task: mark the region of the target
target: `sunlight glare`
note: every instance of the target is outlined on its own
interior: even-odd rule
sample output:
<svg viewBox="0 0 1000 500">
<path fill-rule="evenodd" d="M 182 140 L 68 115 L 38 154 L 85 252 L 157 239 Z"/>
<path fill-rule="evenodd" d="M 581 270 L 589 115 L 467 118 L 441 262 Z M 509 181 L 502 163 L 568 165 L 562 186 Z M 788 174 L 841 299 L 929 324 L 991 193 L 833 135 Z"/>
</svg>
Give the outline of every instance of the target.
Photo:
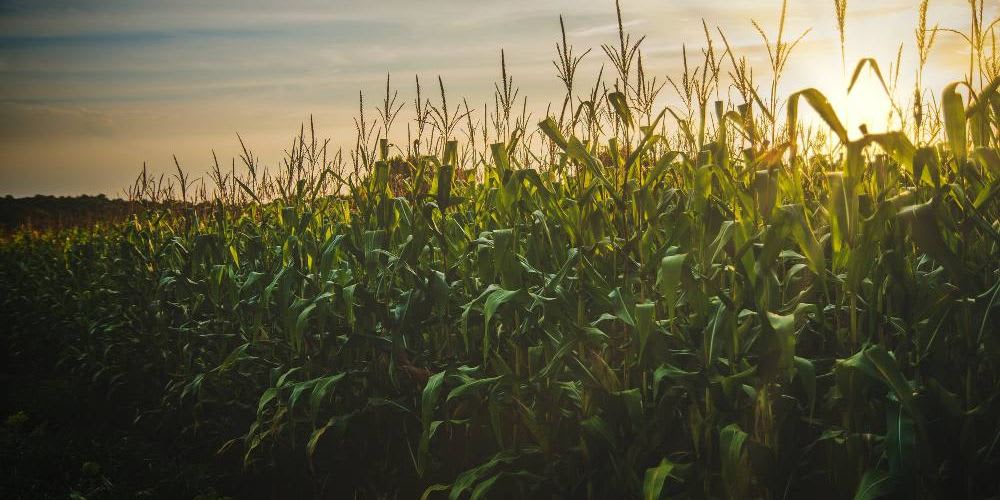
<svg viewBox="0 0 1000 500">
<path fill-rule="evenodd" d="M 860 126 L 865 125 L 870 133 L 880 133 L 889 131 L 890 124 L 889 119 L 892 108 L 892 103 L 875 75 L 865 70 L 847 96 L 843 107 L 835 107 L 835 109 L 844 109 L 846 115 L 842 117 L 848 130 L 849 137 L 854 138 L 861 136 Z M 898 120 L 893 118 L 893 126 L 898 127 Z"/>
</svg>

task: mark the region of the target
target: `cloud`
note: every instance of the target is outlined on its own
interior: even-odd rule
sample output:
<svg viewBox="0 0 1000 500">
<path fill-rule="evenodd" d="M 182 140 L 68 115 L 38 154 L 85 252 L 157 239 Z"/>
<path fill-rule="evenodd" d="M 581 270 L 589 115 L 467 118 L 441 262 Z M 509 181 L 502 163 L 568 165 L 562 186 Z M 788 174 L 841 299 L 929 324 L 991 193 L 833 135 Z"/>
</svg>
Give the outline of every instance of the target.
<svg viewBox="0 0 1000 500">
<path fill-rule="evenodd" d="M 597 35 L 617 34 L 618 30 L 618 23 L 606 23 L 601 25 L 575 30 L 570 33 L 573 37 L 591 37 Z M 622 23 L 623 28 L 627 30 L 631 30 L 643 24 L 643 20 L 632 20 Z"/>
<path fill-rule="evenodd" d="M 6 102 L 0 104 L 0 135 L 7 139 L 23 140 L 46 137 L 55 138 L 70 136 L 88 136 L 111 137 L 116 129 L 109 115 L 97 111 L 79 107 L 64 107 L 41 105 L 28 105 Z"/>
</svg>

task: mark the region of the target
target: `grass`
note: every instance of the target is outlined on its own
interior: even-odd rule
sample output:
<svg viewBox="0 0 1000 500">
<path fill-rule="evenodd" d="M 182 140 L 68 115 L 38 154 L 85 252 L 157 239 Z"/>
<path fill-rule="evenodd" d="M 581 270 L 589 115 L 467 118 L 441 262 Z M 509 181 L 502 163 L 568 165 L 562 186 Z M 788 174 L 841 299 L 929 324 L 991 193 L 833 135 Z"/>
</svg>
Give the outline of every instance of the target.
<svg viewBox="0 0 1000 500">
<path fill-rule="evenodd" d="M 378 118 L 369 118 L 361 95 L 354 147 L 333 153 L 311 126 L 300 130 L 277 171 L 264 168 L 245 144 L 242 169 L 213 167 L 214 188 L 191 180 L 178 163 L 173 178 L 142 174 L 127 192 L 131 199 L 167 204 L 121 222 L 58 230 L 13 232 L 0 244 L 0 276 L 8 353 L 20 360 L 41 349 L 57 359 L 49 368 L 67 380 L 99 387 L 108 409 L 128 408 L 136 428 L 163 429 L 208 460 L 241 465 L 247 477 L 281 477 L 310 496 L 464 498 L 468 497 L 921 498 L 996 496 L 1000 451 L 1000 329 L 996 328 L 1000 287 L 1000 97 L 996 53 L 985 49 L 994 30 L 973 1 L 969 74 L 928 107 L 918 86 L 897 131 L 850 140 L 837 112 L 814 88 L 780 98 L 777 83 L 793 48 L 781 22 L 773 43 L 758 24 L 774 73 L 762 97 L 748 62 L 724 41 L 720 49 L 707 23 L 700 64 L 669 81 L 683 107 L 656 111 L 653 104 L 664 86 L 643 69 L 641 41 L 619 28 L 618 44 L 602 47 L 611 64 L 588 92 L 577 93 L 577 64 L 590 53 L 574 51 L 563 31 L 554 66 L 567 94 L 535 126 L 502 55 L 492 115 L 449 100 L 441 79 L 434 100 L 418 87 L 404 147 L 389 142 L 401 104 L 388 79 Z M 917 34 L 921 73 L 937 32 L 922 16 Z M 802 126 L 799 112 L 809 107 L 823 125 Z M 717 101 L 728 83 L 742 102 Z M 847 4 L 835 4 L 841 33 Z"/>
</svg>

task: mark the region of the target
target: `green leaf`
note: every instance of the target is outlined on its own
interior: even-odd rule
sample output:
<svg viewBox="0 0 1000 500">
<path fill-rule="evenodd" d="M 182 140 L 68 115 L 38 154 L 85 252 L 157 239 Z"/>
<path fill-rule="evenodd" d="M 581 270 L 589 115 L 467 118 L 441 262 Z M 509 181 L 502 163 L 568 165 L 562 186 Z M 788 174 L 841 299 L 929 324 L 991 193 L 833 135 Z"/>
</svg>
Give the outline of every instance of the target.
<svg viewBox="0 0 1000 500">
<path fill-rule="evenodd" d="M 497 466 L 513 462 L 516 456 L 507 451 L 502 451 L 492 456 L 489 460 L 477 466 L 467 470 L 459 474 L 452 486 L 449 495 L 449 500 L 458 500 L 462 497 L 463 493 L 470 489 L 474 484 L 482 478 L 490 474 Z"/>
<path fill-rule="evenodd" d="M 943 92 L 941 105 L 945 123 L 945 130 L 952 153 L 961 163 L 967 159 L 967 140 L 966 113 L 962 96 L 957 91 L 957 87 L 964 83 L 956 82 L 947 86 Z"/>
<path fill-rule="evenodd" d="M 251 358 L 245 354 L 251 345 L 246 343 L 233 350 L 221 364 L 216 369 L 216 371 L 223 372 L 227 370 L 240 361 Z"/>
<path fill-rule="evenodd" d="M 857 81 L 862 71 L 866 65 L 870 66 L 877 78 L 886 94 L 887 99 L 892 99 L 892 94 L 883 77 L 878 64 L 874 58 L 863 58 L 858 63 L 855 68 L 848 87 L 848 93 L 850 93 Z"/>
<path fill-rule="evenodd" d="M 886 423 L 887 427 L 886 440 L 886 452 L 892 476 L 900 478 L 912 478 L 916 472 L 917 462 L 917 438 L 914 420 L 904 411 L 902 406 L 898 404 L 887 405 L 886 414 Z"/>
<path fill-rule="evenodd" d="M 257 411 L 258 415 L 262 414 L 264 409 L 268 404 L 270 402 L 275 399 L 278 393 L 278 388 L 272 387 L 266 390 L 261 396 L 259 400 L 258 407 Z"/>
<path fill-rule="evenodd" d="M 911 416 L 921 422 L 921 415 L 914 400 L 913 391 L 909 383 L 904 377 L 895 360 L 887 351 L 880 346 L 873 346 L 864 351 L 865 356 L 870 362 L 880 377 L 892 390 Z"/>
<path fill-rule="evenodd" d="M 917 149 L 903 132 L 896 131 L 879 134 L 868 134 L 865 138 L 865 140 L 876 143 L 884 149 L 899 165 L 911 170 L 917 153 Z"/>
<path fill-rule="evenodd" d="M 602 164 L 587 151 L 586 147 L 575 137 L 570 137 L 566 151 L 569 156 L 580 163 L 584 165 L 587 169 L 613 197 L 617 198 L 614 185 L 608 179 L 604 173 Z"/>
<path fill-rule="evenodd" d="M 889 495 L 892 491 L 891 476 L 887 471 L 873 469 L 867 471 L 862 478 L 855 494 L 854 500 L 875 500 Z"/>
<path fill-rule="evenodd" d="M 665 458 L 663 458 L 658 466 L 646 469 L 643 484 L 643 493 L 642 495 L 644 500 L 656 500 L 660 498 L 666 480 L 674 468 L 674 464 Z"/>
<path fill-rule="evenodd" d="M 454 166 L 450 164 L 442 164 L 438 170 L 436 200 L 439 208 L 443 210 L 450 206 L 452 201 L 451 194 L 454 170 Z"/>
<path fill-rule="evenodd" d="M 730 243 L 737 228 L 735 220 L 727 220 L 723 222 L 717 235 L 710 246 L 709 258 L 708 263 L 713 264 L 718 263 L 719 257 L 723 252 L 725 247 Z"/>
<path fill-rule="evenodd" d="M 429 457 L 429 448 L 430 440 L 436 428 L 434 424 L 433 415 L 438 400 L 438 396 L 445 377 L 445 372 L 441 371 L 430 376 L 426 384 L 422 393 L 421 404 L 421 420 L 423 428 L 420 440 L 417 459 L 417 470 L 419 475 L 423 476 L 427 468 Z M 440 424 L 440 420 L 436 423 Z"/>
<path fill-rule="evenodd" d="M 858 203 L 853 181 L 841 172 L 831 172 L 826 174 L 829 184 L 831 223 L 831 240 L 834 257 L 834 262 L 839 257 L 843 260 L 852 242 L 857 224 L 857 209 Z"/>
<path fill-rule="evenodd" d="M 513 290 L 497 289 L 491 293 L 486 299 L 483 310 L 484 314 L 484 327 L 488 334 L 490 321 L 497 311 L 500 306 L 516 298 L 522 291 L 521 289 Z"/>
<path fill-rule="evenodd" d="M 636 326 L 634 310 L 634 303 L 630 299 L 631 295 L 621 289 L 621 287 L 617 287 L 609 293 L 608 297 L 611 302 L 614 309 L 614 313 L 617 318 L 626 324 L 632 327 Z"/>
<path fill-rule="evenodd" d="M 525 405 L 520 400 L 514 399 L 515 405 L 519 412 L 522 418 L 522 422 L 541 449 L 548 455 L 551 451 L 551 446 L 548 434 L 539 422 L 535 414 L 534 410 Z"/>
<path fill-rule="evenodd" d="M 511 169 L 509 156 L 505 144 L 501 142 L 502 143 L 495 143 L 491 145 L 491 152 L 497 172 L 499 175 L 500 179 L 504 179 L 506 175 Z"/>
<path fill-rule="evenodd" d="M 760 170 L 755 173 L 754 181 L 752 186 L 757 204 L 758 212 L 764 220 L 768 220 L 775 205 L 778 192 L 778 175 L 777 171 L 765 170 Z"/>
<path fill-rule="evenodd" d="M 808 359 L 796 356 L 794 360 L 797 374 L 805 392 L 809 400 L 810 416 L 812 416 L 815 407 L 816 395 L 816 379 L 815 368 L 812 362 Z"/>
<path fill-rule="evenodd" d="M 552 117 L 546 117 L 545 121 L 539 122 L 538 126 L 549 139 L 561 149 L 565 151 L 568 147 L 568 143 L 559 130 L 558 126 Z"/>
<path fill-rule="evenodd" d="M 788 100 L 787 108 L 789 136 L 789 142 L 794 144 L 796 140 L 799 98 L 804 98 L 820 117 L 830 128 L 842 143 L 848 143 L 848 137 L 847 132 L 826 97 L 820 92 L 812 87 L 792 94 Z"/>
<path fill-rule="evenodd" d="M 317 381 L 317 378 L 312 380 L 297 383 L 292 386 L 292 391 L 288 400 L 288 405 L 290 409 L 294 409 L 296 406 L 298 401 L 307 389 L 311 389 Z"/>
<path fill-rule="evenodd" d="M 313 387 L 310 397 L 310 407 L 312 415 L 316 415 L 322 402 L 334 385 L 345 377 L 346 373 L 337 373 L 323 378 L 317 379 Z"/>
<path fill-rule="evenodd" d="M 625 95 L 619 92 L 613 92 L 608 94 L 607 98 L 612 105 L 618 117 L 624 125 L 628 128 L 632 127 L 634 122 L 632 114 L 627 102 Z"/>
<path fill-rule="evenodd" d="M 735 499 L 746 498 L 745 494 L 748 483 L 746 460 L 743 452 L 744 444 L 748 436 L 737 424 L 731 424 L 721 429 L 719 439 L 722 478 L 730 498 Z"/>
<path fill-rule="evenodd" d="M 502 472 L 492 476 L 489 478 L 477 484 L 470 497 L 470 500 L 478 500 L 485 497 L 489 492 L 497 481 L 504 474 Z"/>
<path fill-rule="evenodd" d="M 340 437 L 346 431 L 347 417 L 339 416 L 335 416 L 328 419 L 324 425 L 316 429 L 311 433 L 310 438 L 307 443 L 307 457 L 312 469 L 312 460 L 319 443 L 322 438 L 330 429 L 334 429 L 334 435 Z"/>
<path fill-rule="evenodd" d="M 677 289 L 680 283 L 681 273 L 687 254 L 678 254 L 662 257 L 657 276 L 657 284 L 661 294 L 666 301 L 667 305 L 671 312 L 671 316 L 673 316 L 673 309 L 676 304 L 677 298 Z"/>
<path fill-rule="evenodd" d="M 795 340 L 795 314 L 781 315 L 773 313 L 768 313 L 767 316 L 775 336 L 775 346 L 777 350 L 777 360 L 776 369 L 778 373 L 783 374 L 789 379 L 791 376 L 791 372 L 794 368 Z"/>
<path fill-rule="evenodd" d="M 450 401 L 454 398 L 460 397 L 466 394 L 488 386 L 497 382 L 503 378 L 501 374 L 500 376 L 490 377 L 479 379 L 475 379 L 460 385 L 451 390 L 446 398 L 446 401 Z"/>
<path fill-rule="evenodd" d="M 445 484 L 435 484 L 426 488 L 420 498 L 420 500 L 428 500 L 432 494 L 437 492 L 448 491 L 452 486 Z"/>
<path fill-rule="evenodd" d="M 317 305 L 315 304 L 310 304 L 303 309 L 298 315 L 295 324 L 294 331 L 292 337 L 292 344 L 297 347 L 301 347 L 303 335 L 309 319 L 310 315 Z"/>
<path fill-rule="evenodd" d="M 649 338 L 653 330 L 653 326 L 655 322 L 655 304 L 651 302 L 643 302 L 645 303 L 636 304 L 635 308 L 636 316 L 636 330 L 639 336 L 639 351 L 638 356 L 641 361 Z"/>
<path fill-rule="evenodd" d="M 900 210 L 897 217 L 905 223 L 911 237 L 918 247 L 921 250 L 941 264 L 960 282 L 964 279 L 964 266 L 942 237 L 938 222 L 938 218 L 932 201 L 925 203 L 906 207 Z"/>
</svg>

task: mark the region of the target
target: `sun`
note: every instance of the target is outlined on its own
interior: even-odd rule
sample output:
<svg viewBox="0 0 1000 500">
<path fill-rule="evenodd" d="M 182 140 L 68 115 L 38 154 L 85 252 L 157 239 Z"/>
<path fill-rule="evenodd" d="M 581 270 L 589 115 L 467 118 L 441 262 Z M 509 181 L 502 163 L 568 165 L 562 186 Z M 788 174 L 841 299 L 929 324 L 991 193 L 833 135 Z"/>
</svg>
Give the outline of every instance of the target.
<svg viewBox="0 0 1000 500">
<path fill-rule="evenodd" d="M 895 112 L 893 103 L 875 72 L 867 68 L 862 70 L 853 86 L 849 86 L 851 73 L 838 70 L 833 74 L 825 67 L 817 63 L 809 65 L 809 70 L 797 76 L 801 79 L 808 74 L 827 74 L 825 78 L 815 81 L 814 87 L 826 97 L 847 132 L 849 140 L 857 140 L 863 136 L 862 127 L 869 133 L 882 133 L 900 129 L 899 118 Z M 824 129 L 828 126 L 807 106 L 800 106 L 800 122 Z"/>
<path fill-rule="evenodd" d="M 835 109 L 843 109 L 845 116 L 842 117 L 848 130 L 849 137 L 853 138 L 858 137 L 862 134 L 861 127 L 865 127 L 869 133 L 879 133 L 889 131 L 893 104 L 881 83 L 875 75 L 863 73 L 844 98 L 843 106 L 835 106 Z"/>
</svg>

